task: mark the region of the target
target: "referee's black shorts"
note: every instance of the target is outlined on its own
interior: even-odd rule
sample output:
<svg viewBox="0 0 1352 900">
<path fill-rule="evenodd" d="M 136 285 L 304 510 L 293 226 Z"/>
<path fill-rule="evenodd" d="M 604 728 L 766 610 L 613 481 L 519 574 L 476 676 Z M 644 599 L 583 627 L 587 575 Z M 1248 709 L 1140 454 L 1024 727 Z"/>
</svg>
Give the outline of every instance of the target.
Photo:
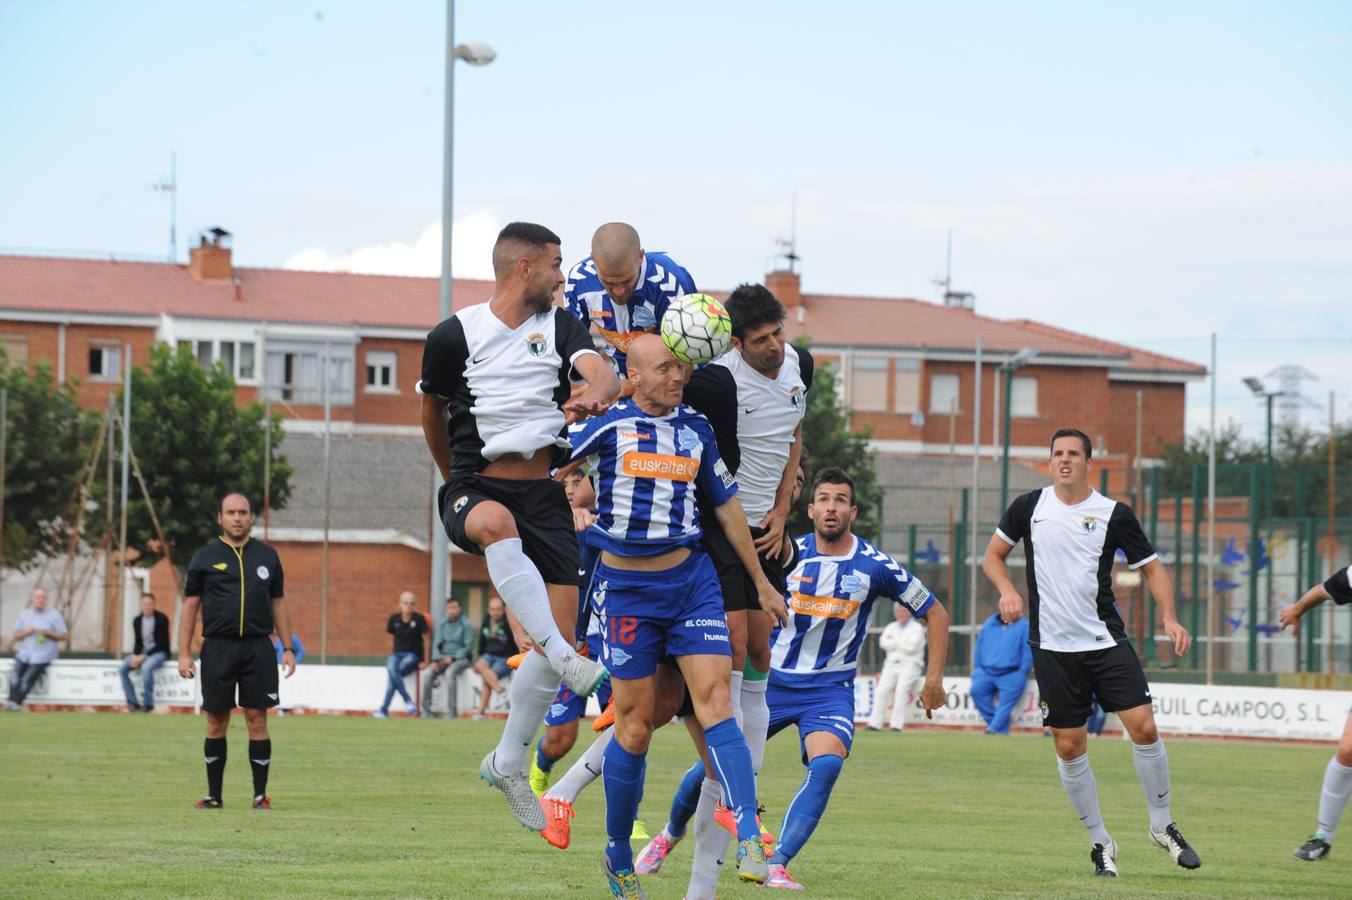
<svg viewBox="0 0 1352 900">
<path fill-rule="evenodd" d="M 1092 712 L 1091 696 L 1096 696 L 1102 709 L 1109 712 L 1125 710 L 1152 703 L 1149 688 L 1142 666 L 1130 642 L 1124 641 L 1102 650 L 1075 652 L 1060 652 L 1036 648 L 1032 650 L 1036 681 L 1039 689 L 1044 726 L 1056 728 L 1075 728 L 1085 725 Z"/>
<path fill-rule="evenodd" d="M 229 712 L 236 706 L 248 709 L 266 709 L 278 705 L 279 675 L 276 651 L 270 637 L 259 635 L 239 638 L 208 636 L 201 646 L 199 672 L 202 694 L 202 710 L 212 712 Z"/>
<path fill-rule="evenodd" d="M 704 516 L 701 523 L 704 530 L 703 545 L 714 564 L 720 583 L 726 613 L 760 608 L 758 596 L 753 582 L 718 522 L 711 516 Z M 792 566 L 786 566 L 784 559 L 770 559 L 760 556 L 761 568 L 771 585 L 783 595 L 787 585 L 787 572 Z M 766 530 L 753 525 L 750 529 L 753 540 L 765 534 Z M 791 550 L 796 551 L 796 545 L 791 545 Z"/>
<path fill-rule="evenodd" d="M 501 504 L 512 514 L 526 556 L 535 564 L 547 584 L 578 586 L 579 582 L 579 554 L 571 511 L 563 485 L 550 479 L 517 480 L 488 477 L 472 474 L 455 474 L 439 489 L 438 508 L 446 531 L 454 545 L 467 552 L 482 556 L 482 550 L 465 534 L 465 522 L 471 510 L 480 503 L 491 500 Z"/>
</svg>

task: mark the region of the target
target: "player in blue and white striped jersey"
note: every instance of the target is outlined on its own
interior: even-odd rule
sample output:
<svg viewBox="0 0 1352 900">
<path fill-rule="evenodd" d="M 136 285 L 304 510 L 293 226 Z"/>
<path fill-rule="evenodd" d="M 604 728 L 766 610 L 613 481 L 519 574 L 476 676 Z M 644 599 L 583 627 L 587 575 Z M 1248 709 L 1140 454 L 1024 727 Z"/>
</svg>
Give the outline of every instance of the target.
<svg viewBox="0 0 1352 900">
<path fill-rule="evenodd" d="M 623 379 L 627 374 L 627 354 L 630 343 L 642 333 L 656 333 L 671 301 L 696 290 L 693 279 L 687 270 L 665 253 L 643 251 L 637 231 L 626 223 L 609 223 L 597 229 L 592 239 L 591 254 L 570 269 L 564 287 L 566 306 L 585 326 L 593 327 L 605 342 L 605 352 Z M 631 387 L 622 384 L 623 395 L 628 396 Z"/>
<path fill-rule="evenodd" d="M 644 778 L 646 753 L 655 721 L 658 662 L 675 656 L 703 727 L 710 760 L 739 823 L 738 869 L 741 879 L 763 882 L 768 872 L 755 816 L 756 793 L 750 753 L 731 710 L 731 651 L 716 571 L 699 545 L 701 514 L 713 513 L 754 582 L 762 607 L 778 621 L 787 619 L 783 598 L 768 582 L 759 563 L 734 478 L 722 462 L 711 426 L 703 416 L 681 403 L 687 373 L 656 336 L 642 335 L 629 346 L 629 375 L 635 394 L 602 415 L 570 428 L 573 460 L 589 458 L 597 492 L 597 520 L 588 533 L 589 544 L 602 552 L 591 582 L 592 607 L 602 623 L 602 655 L 611 673 L 615 712 L 613 738 L 604 751 L 603 777 L 606 796 L 606 872 L 616 897 L 642 897 L 629 843 Z M 701 511 L 696 504 L 696 484 L 714 509 Z"/>
<path fill-rule="evenodd" d="M 807 775 L 785 814 L 765 886 L 802 890 L 785 869 L 789 861 L 800 851 L 819 822 L 854 736 L 854 679 L 872 608 L 877 599 L 891 599 L 927 621 L 929 656 L 927 674 L 920 698 L 928 715 L 946 702 L 941 680 L 947 652 L 950 615 L 923 584 L 884 553 L 850 532 L 857 513 L 853 482 L 845 471 L 832 467 L 821 470 L 814 479 L 809 512 L 815 532 L 798 539 L 799 560 L 789 577 L 789 622 L 772 633 L 768 698 L 771 737 L 790 725 L 797 725 Z"/>
</svg>

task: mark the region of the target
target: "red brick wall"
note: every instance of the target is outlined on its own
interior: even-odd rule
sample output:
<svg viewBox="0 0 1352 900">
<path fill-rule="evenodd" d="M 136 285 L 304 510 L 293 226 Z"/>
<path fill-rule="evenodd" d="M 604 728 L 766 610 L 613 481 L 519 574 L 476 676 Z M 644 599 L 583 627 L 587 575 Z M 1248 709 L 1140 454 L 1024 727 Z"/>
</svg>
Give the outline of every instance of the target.
<svg viewBox="0 0 1352 900">
<path fill-rule="evenodd" d="M 1142 438 L 1142 452 L 1144 457 L 1160 457 L 1165 443 L 1179 443 L 1185 435 L 1185 386 L 1177 384 L 1139 383 L 1114 381 L 1110 383 L 1108 400 L 1109 412 L 1105 435 L 1111 452 L 1135 456 L 1136 413 L 1136 395 L 1139 390 L 1143 395 Z"/>
<path fill-rule="evenodd" d="M 418 425 L 420 403 L 414 387 L 420 376 L 423 342 L 394 339 L 363 339 L 357 348 L 355 422 L 376 424 Z M 366 391 L 366 354 L 371 351 L 394 351 L 397 357 L 394 386 L 397 394 Z"/>
</svg>

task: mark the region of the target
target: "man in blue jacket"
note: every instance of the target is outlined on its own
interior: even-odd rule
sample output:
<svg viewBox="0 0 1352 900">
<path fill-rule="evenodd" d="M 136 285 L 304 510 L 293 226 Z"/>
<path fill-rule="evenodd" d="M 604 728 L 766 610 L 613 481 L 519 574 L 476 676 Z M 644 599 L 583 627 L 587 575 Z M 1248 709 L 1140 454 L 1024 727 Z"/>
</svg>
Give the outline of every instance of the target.
<svg viewBox="0 0 1352 900">
<path fill-rule="evenodd" d="M 1032 665 L 1028 620 L 1022 618 L 1006 625 L 998 612 L 987 619 L 978 633 L 971 684 L 971 696 L 987 726 L 987 734 L 1008 734 L 1011 716 L 1025 690 Z"/>
</svg>

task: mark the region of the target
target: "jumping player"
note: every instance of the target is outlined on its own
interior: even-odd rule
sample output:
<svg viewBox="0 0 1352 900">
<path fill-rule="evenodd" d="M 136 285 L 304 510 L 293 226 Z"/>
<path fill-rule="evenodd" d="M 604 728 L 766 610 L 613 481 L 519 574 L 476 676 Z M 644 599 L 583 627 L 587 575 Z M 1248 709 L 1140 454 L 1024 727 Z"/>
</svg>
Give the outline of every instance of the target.
<svg viewBox="0 0 1352 900">
<path fill-rule="evenodd" d="M 1003 621 L 1013 622 L 1023 617 L 1023 601 L 1012 583 L 1005 560 L 1019 540 L 1025 541 L 1029 603 L 1029 634 L 1044 723 L 1053 733 L 1062 785 L 1090 836 L 1095 876 L 1117 877 L 1117 846 L 1106 829 L 1100 812 L 1096 784 L 1087 755 L 1086 725 L 1095 695 L 1104 710 L 1117 712 L 1132 742 L 1134 762 L 1149 810 L 1149 837 L 1183 868 L 1197 869 L 1201 859 L 1182 836 L 1170 813 L 1170 775 L 1165 748 L 1156 728 L 1148 683 L 1116 609 L 1110 581 L 1114 554 L 1121 548 L 1132 570 L 1141 570 L 1161 612 L 1164 631 L 1181 657 L 1192 643 L 1188 632 L 1176 619 L 1172 582 L 1130 507 L 1101 495 L 1089 487 L 1092 450 L 1090 439 L 1078 429 L 1062 428 L 1052 435 L 1049 469 L 1054 484 L 1018 497 L 1004 514 L 986 552 L 982 569 L 1000 593 L 999 608 Z"/>
<path fill-rule="evenodd" d="M 460 549 L 485 556 L 491 581 L 536 646 L 512 680 L 511 710 L 499 744 L 481 763 L 480 776 L 503 792 L 516 819 L 534 832 L 545 829 L 545 816 L 523 770 L 526 754 L 562 679 L 577 695 L 589 696 L 606 676 L 604 665 L 575 653 L 573 642 L 578 595 L 579 558 L 573 520 L 563 486 L 550 478 L 550 470 L 567 456 L 566 424 L 604 409 L 618 397 L 618 380 L 575 317 L 553 305 L 553 296 L 562 282 L 560 238 L 544 226 L 517 222 L 504 227 L 493 248 L 495 291 L 490 301 L 463 309 L 438 325 L 427 336 L 420 384 L 422 425 L 427 444 L 446 483 L 439 490 L 438 507 L 448 535 Z M 586 381 L 586 389 L 570 391 L 575 377 Z"/>
<path fill-rule="evenodd" d="M 713 566 L 698 546 L 702 524 L 693 489 L 699 485 L 756 587 L 761 606 L 781 621 L 785 616 L 783 600 L 761 572 L 733 476 L 722 462 L 709 421 L 680 402 L 687 374 L 656 336 L 642 335 L 629 344 L 628 374 L 634 389 L 633 399 L 571 429 L 574 459 L 589 458 L 598 478 L 598 519 L 587 537 L 602 554 L 592 581 L 592 605 L 603 624 L 603 657 L 612 675 L 616 723 L 604 756 L 607 843 L 605 872 L 615 897 L 642 897 L 629 842 L 644 778 L 645 758 L 656 711 L 658 662 L 665 656 L 675 657 L 689 690 L 729 807 L 734 809 L 739 825 L 738 869 L 742 879 L 763 883 L 768 871 L 755 820 L 755 788 L 749 750 L 732 714 L 729 692 L 731 669 L 727 627 Z"/>
<path fill-rule="evenodd" d="M 1322 860 L 1329 855 L 1339 821 L 1352 793 L 1352 715 L 1349 715 L 1340 741 L 1326 768 L 1319 800 L 1316 833 L 1303 845 L 1294 851 L 1295 858 L 1307 861 Z M 1301 617 L 1329 599 L 1340 605 L 1352 603 L 1352 565 L 1337 572 L 1321 585 L 1316 585 L 1306 592 L 1297 603 L 1286 606 L 1279 613 L 1279 621 L 1283 628 L 1291 625 L 1298 636 Z"/>
</svg>

